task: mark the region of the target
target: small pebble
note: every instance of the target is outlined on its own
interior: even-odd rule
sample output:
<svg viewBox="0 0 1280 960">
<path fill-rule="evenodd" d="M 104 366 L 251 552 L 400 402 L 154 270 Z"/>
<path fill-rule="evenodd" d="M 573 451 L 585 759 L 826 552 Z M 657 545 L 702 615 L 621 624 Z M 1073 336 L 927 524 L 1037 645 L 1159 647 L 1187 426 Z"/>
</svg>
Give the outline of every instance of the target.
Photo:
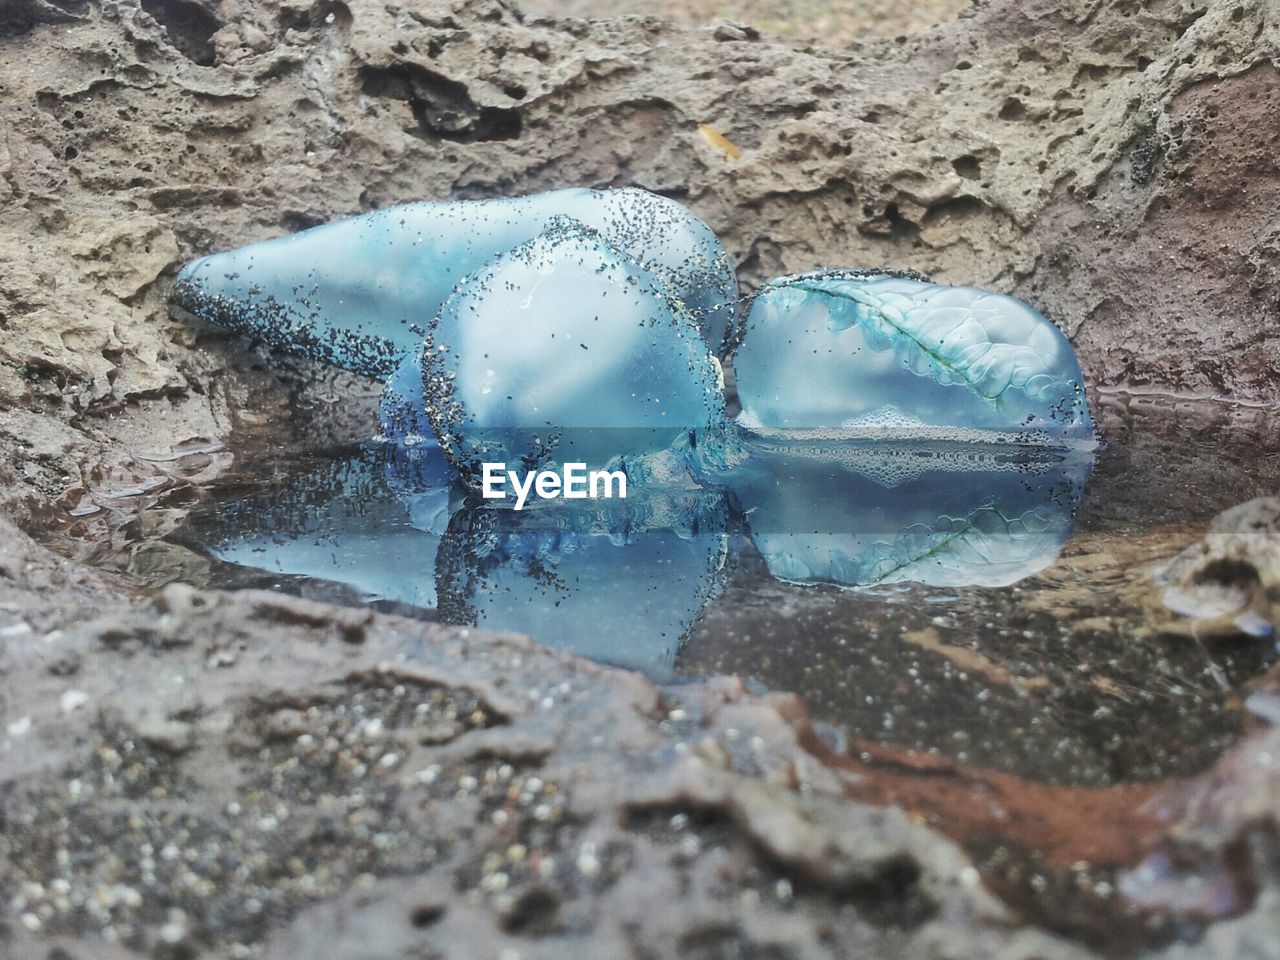
<svg viewBox="0 0 1280 960">
<path fill-rule="evenodd" d="M 80 690 L 73 689 L 64 692 L 60 699 L 60 704 L 61 708 L 64 713 L 70 713 L 79 709 L 89 702 L 90 698 L 88 694 Z"/>
<path fill-rule="evenodd" d="M 587 842 L 583 844 L 576 861 L 576 867 L 583 876 L 594 877 L 599 873 L 601 865 L 596 855 L 594 843 Z"/>
</svg>

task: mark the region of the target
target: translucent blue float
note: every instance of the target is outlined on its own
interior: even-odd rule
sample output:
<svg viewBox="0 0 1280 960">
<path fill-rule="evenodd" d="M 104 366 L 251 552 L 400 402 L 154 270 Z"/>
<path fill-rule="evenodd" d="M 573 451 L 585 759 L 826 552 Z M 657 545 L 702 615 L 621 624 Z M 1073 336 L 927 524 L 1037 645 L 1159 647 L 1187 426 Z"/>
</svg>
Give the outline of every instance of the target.
<svg viewBox="0 0 1280 960">
<path fill-rule="evenodd" d="M 496 257 L 462 281 L 430 325 L 427 338 L 392 381 L 382 413 L 384 434 L 394 438 L 419 427 L 416 386 L 421 383 L 424 412 L 446 454 L 467 480 L 477 482 L 484 461 L 520 465 L 527 470 L 567 462 L 582 462 L 592 469 L 618 465 L 634 473 L 644 459 L 680 444 L 692 447 L 725 432 L 721 372 L 693 318 L 662 280 L 612 245 L 598 231 L 562 218 L 534 239 Z M 399 411 L 409 411 L 407 426 L 395 422 Z"/>
<path fill-rule="evenodd" d="M 194 261 L 180 272 L 175 289 L 176 302 L 199 318 L 263 340 L 270 345 L 385 380 L 421 342 L 426 328 L 457 284 L 468 274 L 541 233 L 554 218 L 568 216 L 598 231 L 607 243 L 657 277 L 695 319 L 712 350 L 720 351 L 736 317 L 736 282 L 731 261 L 710 229 L 680 203 L 640 189 L 591 190 L 574 188 L 517 198 L 469 201 L 428 201 L 392 207 Z"/>
<path fill-rule="evenodd" d="M 738 424 L 754 434 L 795 439 L 955 439 L 1043 444 L 1093 445 L 1094 436 L 1079 365 L 1068 339 L 1042 316 L 1019 300 L 971 287 L 932 284 L 919 277 L 843 270 L 790 276 L 767 283 L 754 298 L 733 364 L 742 411 Z"/>
</svg>

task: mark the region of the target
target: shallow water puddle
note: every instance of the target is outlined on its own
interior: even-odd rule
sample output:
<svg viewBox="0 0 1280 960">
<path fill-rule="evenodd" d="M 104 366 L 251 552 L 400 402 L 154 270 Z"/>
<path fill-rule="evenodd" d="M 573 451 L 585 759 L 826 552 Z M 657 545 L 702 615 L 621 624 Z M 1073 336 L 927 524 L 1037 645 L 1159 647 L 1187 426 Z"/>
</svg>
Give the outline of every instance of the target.
<svg viewBox="0 0 1280 960">
<path fill-rule="evenodd" d="M 963 843 L 995 889 L 1041 923 L 1117 948 L 1175 931 L 1126 909 L 1116 891 L 1116 869 L 1137 862 L 1157 828 L 1141 804 L 1171 781 L 1201 773 L 1243 733 L 1245 684 L 1277 660 L 1272 642 L 1240 638 L 1209 643 L 1169 632 L 1149 571 L 1195 538 L 1217 511 L 1271 490 L 1280 469 L 1280 431 L 1256 412 L 1118 399 L 1103 405 L 1106 448 L 1095 462 L 963 446 L 789 449 L 771 461 L 767 450 L 732 491 L 685 489 L 620 501 L 550 502 L 515 513 L 450 489 L 443 461 L 430 449 L 408 459 L 367 444 L 285 460 L 241 457 L 170 539 L 205 553 L 209 565 L 180 564 L 179 575 L 211 588 L 271 587 L 341 603 L 362 603 L 430 619 L 518 632 L 672 683 L 732 672 L 760 688 L 802 696 L 820 737 L 813 749 L 854 772 L 852 796 L 903 808 Z M 1236 908 L 1230 890 L 1218 893 L 1224 913 Z"/>
</svg>

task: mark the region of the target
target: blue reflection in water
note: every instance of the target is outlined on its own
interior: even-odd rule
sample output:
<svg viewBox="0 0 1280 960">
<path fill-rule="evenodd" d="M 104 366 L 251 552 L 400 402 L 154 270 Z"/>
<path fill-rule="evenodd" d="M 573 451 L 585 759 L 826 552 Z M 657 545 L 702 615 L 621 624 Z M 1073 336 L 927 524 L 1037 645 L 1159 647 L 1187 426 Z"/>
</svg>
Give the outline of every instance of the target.
<svg viewBox="0 0 1280 960">
<path fill-rule="evenodd" d="M 536 500 L 517 513 L 508 501 L 483 501 L 459 482 L 438 446 L 364 446 L 271 488 L 218 506 L 194 521 L 194 534 L 218 560 L 346 584 L 368 600 L 390 600 L 438 610 L 441 620 L 524 634 L 605 662 L 668 677 L 701 610 L 718 595 L 742 549 L 758 550 L 772 576 L 782 581 L 859 589 L 907 581 L 946 587 L 1007 585 L 1053 564 L 1069 537 L 1093 459 L 1063 450 L 955 443 L 909 444 L 777 444 L 744 440 L 737 462 L 716 487 L 651 486 L 624 500 Z"/>
<path fill-rule="evenodd" d="M 776 579 L 802 584 L 827 583 L 855 588 L 908 581 L 945 587 L 1007 585 L 1037 573 L 1056 559 L 1069 537 L 1093 460 L 1090 456 L 1036 448 L 937 442 L 926 445 L 896 442 L 832 443 L 755 443 L 733 474 L 732 487 L 754 544 Z"/>
</svg>

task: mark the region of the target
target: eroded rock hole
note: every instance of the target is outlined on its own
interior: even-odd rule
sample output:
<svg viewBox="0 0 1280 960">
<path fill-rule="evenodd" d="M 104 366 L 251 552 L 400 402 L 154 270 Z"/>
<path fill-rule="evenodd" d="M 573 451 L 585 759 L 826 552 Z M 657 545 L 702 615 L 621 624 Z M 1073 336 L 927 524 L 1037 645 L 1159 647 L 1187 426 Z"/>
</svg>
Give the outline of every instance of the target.
<svg viewBox="0 0 1280 960">
<path fill-rule="evenodd" d="M 408 102 L 423 132 L 440 138 L 467 142 L 514 139 L 522 132 L 522 120 L 517 109 L 480 106 L 475 102 L 464 84 L 414 64 L 399 64 L 389 68 L 365 68 L 362 72 L 362 90 L 367 95 Z"/>
<path fill-rule="evenodd" d="M 1202 585 L 1215 584 L 1236 587 L 1251 588 L 1259 583 L 1258 572 L 1252 564 L 1241 560 L 1222 558 L 1208 564 L 1195 576 L 1195 582 Z"/>
<path fill-rule="evenodd" d="M 412 926 L 419 929 L 430 927 L 442 919 L 446 911 L 444 906 L 439 904 L 421 904 L 411 909 L 409 915 L 409 921 Z"/>
<path fill-rule="evenodd" d="M 171 43 L 182 54 L 199 65 L 212 66 L 216 59 L 216 52 L 212 42 L 212 35 L 223 25 L 206 6 L 193 0 L 142 0 L 142 7 L 164 27 Z"/>
<path fill-rule="evenodd" d="M 982 174 L 981 164 L 977 157 L 970 155 L 964 155 L 952 161 L 953 168 L 960 177 L 970 180 L 979 180 Z"/>
<path fill-rule="evenodd" d="M 1026 109 L 1024 104 L 1017 98 L 1010 97 L 1006 99 L 999 112 L 999 118 L 1008 121 L 1021 121 L 1026 119 Z"/>
<path fill-rule="evenodd" d="M 502 917 L 501 922 L 503 929 L 510 933 L 522 934 L 528 936 L 544 935 L 553 932 L 558 919 L 561 902 L 560 896 L 552 888 L 541 886 L 534 886 L 522 893 L 511 907 Z"/>
</svg>

